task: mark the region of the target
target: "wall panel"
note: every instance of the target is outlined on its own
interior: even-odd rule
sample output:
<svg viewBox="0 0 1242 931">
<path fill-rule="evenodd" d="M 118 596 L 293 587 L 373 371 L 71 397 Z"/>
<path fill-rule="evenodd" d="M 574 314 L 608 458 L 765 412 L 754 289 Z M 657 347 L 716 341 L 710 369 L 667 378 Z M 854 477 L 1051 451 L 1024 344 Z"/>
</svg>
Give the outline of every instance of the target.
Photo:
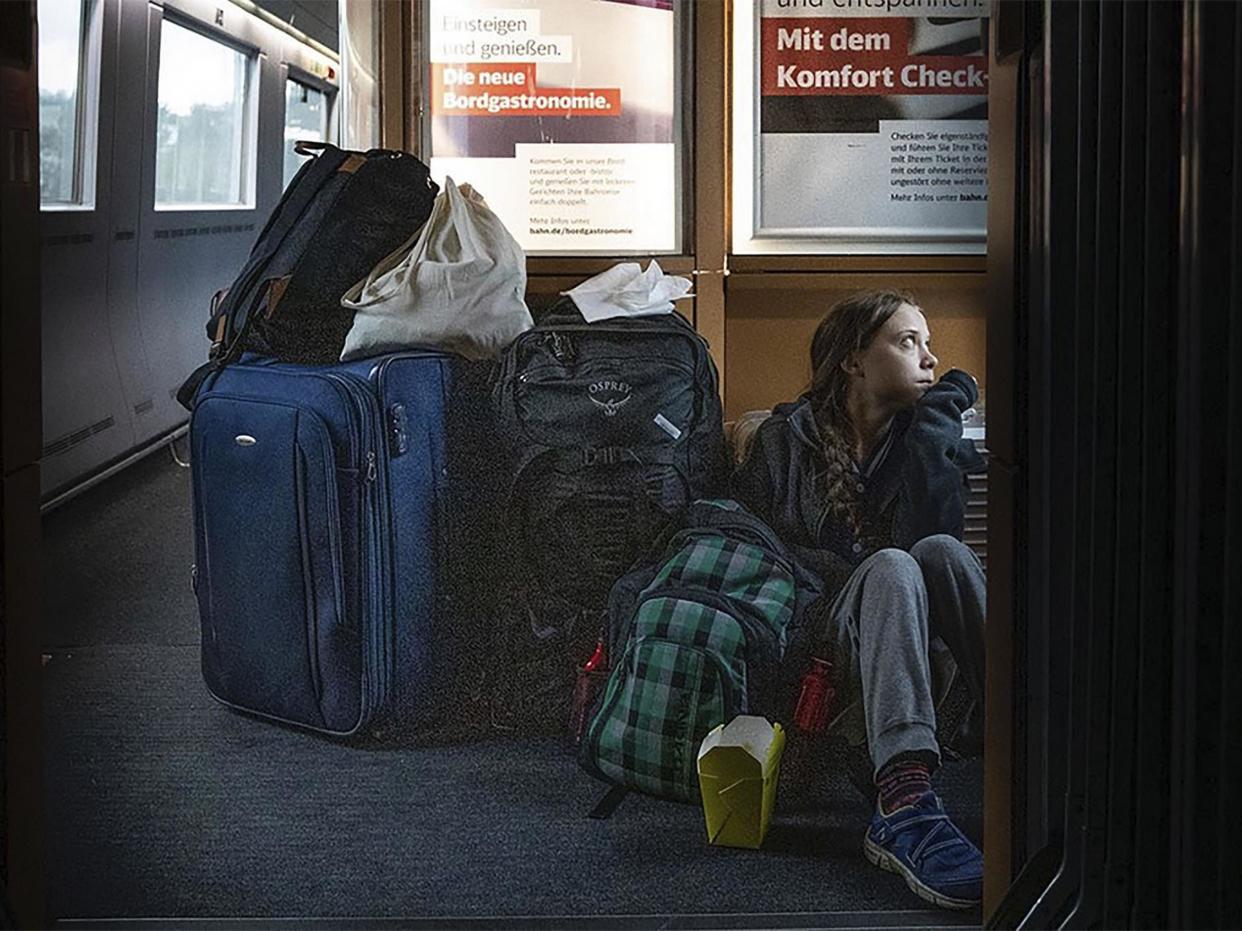
<svg viewBox="0 0 1242 931">
<path fill-rule="evenodd" d="M 769 407 L 778 401 L 792 399 L 806 387 L 810 376 L 808 351 L 812 332 L 825 311 L 839 300 L 861 290 L 894 287 L 910 292 L 927 313 L 933 348 L 940 360 L 939 373 L 956 366 L 971 372 L 986 389 L 985 274 L 970 272 L 905 274 L 819 271 L 790 273 L 734 273 L 726 279 L 726 363 L 728 379 L 725 395 L 726 418 L 733 419 L 748 410 Z"/>
</svg>

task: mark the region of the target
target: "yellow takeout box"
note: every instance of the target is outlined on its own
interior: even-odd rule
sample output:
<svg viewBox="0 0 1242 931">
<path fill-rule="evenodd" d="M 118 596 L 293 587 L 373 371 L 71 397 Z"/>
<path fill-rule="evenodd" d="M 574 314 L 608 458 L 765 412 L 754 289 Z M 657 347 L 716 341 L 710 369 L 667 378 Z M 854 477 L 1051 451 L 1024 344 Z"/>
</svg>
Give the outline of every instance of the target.
<svg viewBox="0 0 1242 931">
<path fill-rule="evenodd" d="M 758 848 L 765 837 L 775 801 L 780 762 L 785 743 L 785 734 L 779 724 L 772 724 L 762 717 L 739 715 L 727 724 L 718 726 L 703 739 L 698 756 L 698 772 L 709 843 L 728 846 Z"/>
</svg>

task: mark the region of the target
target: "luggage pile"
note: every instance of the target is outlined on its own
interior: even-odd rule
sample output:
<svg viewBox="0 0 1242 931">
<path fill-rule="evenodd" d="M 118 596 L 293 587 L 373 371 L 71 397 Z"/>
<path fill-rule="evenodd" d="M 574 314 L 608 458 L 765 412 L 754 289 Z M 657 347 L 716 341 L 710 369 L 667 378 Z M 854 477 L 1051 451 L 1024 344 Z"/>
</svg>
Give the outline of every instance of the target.
<svg viewBox="0 0 1242 931">
<path fill-rule="evenodd" d="M 676 798 L 694 798 L 693 755 L 707 731 L 738 714 L 776 711 L 781 661 L 798 620 L 803 581 L 775 534 L 724 495 L 728 470 L 717 375 L 705 341 L 671 308 L 690 283 L 620 265 L 597 279 L 659 284 L 616 316 L 601 312 L 601 299 L 562 298 L 533 321 L 524 302 L 524 257 L 498 220 L 469 186 L 436 188 L 423 164 L 406 153 L 318 148 L 285 193 L 236 282 L 212 302 L 209 361 L 189 377 L 179 397 L 190 408 L 196 555 L 194 579 L 202 623 L 202 674 L 213 696 L 236 710 L 334 735 L 464 733 L 483 727 L 562 733 L 570 717 L 584 767 L 609 781 Z"/>
<path fill-rule="evenodd" d="M 492 502 L 478 492 L 494 483 L 476 472 L 488 461 L 478 424 L 487 420 L 487 367 L 434 346 L 416 346 L 340 363 L 354 320 L 342 297 L 426 229 L 440 197 L 424 163 L 404 152 L 346 152 L 326 144 L 303 145 L 302 152 L 316 152 L 289 185 L 235 283 L 212 302 L 209 361 L 188 378 L 178 397 L 190 408 L 196 551 L 194 583 L 201 614 L 203 676 L 214 697 L 236 709 L 336 735 L 354 734 L 385 721 L 426 728 L 458 708 L 439 697 L 479 674 L 465 665 L 475 653 L 457 645 L 479 637 L 484 621 L 463 592 L 463 568 L 489 535 L 481 530 Z M 530 324 L 524 305 L 506 321 L 516 332 Z"/>
<path fill-rule="evenodd" d="M 306 364 L 329 364 L 338 360 L 353 317 L 340 306 L 340 297 L 375 265 L 427 221 L 439 190 L 423 163 L 408 153 L 385 150 L 348 152 L 326 143 L 301 141 L 294 146 L 299 154 L 313 154 L 296 174 L 260 234 L 248 260 L 232 286 L 216 295 L 206 330 L 212 344 L 208 362 L 188 377 L 177 398 L 189 410 L 200 385 L 212 372 L 250 352 Z"/>
</svg>

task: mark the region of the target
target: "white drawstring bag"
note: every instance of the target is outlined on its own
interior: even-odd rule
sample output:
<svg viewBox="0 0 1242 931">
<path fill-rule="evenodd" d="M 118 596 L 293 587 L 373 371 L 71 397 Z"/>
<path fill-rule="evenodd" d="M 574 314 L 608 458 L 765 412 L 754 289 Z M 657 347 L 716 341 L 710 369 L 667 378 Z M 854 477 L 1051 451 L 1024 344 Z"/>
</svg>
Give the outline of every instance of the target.
<svg viewBox="0 0 1242 931">
<path fill-rule="evenodd" d="M 418 344 L 446 349 L 475 360 L 493 358 L 534 323 L 523 298 L 526 284 L 525 256 L 520 246 L 477 192 L 467 184 L 459 188 L 447 177 L 427 221 L 418 233 L 383 260 L 341 298 L 342 306 L 355 310 L 354 323 L 345 340 L 342 362 Z"/>
</svg>

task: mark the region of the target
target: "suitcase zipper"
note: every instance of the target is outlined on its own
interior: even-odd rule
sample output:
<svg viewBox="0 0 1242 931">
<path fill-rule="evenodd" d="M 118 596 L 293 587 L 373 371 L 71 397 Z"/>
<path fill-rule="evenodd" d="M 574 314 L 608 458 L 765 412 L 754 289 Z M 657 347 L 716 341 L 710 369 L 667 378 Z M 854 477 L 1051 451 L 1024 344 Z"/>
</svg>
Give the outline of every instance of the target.
<svg viewBox="0 0 1242 931">
<path fill-rule="evenodd" d="M 342 387 L 359 415 L 361 433 L 362 495 L 362 508 L 368 519 L 367 554 L 362 554 L 361 569 L 373 564 L 376 573 L 360 571 L 360 576 L 367 584 L 365 606 L 368 616 L 365 631 L 370 662 L 364 664 L 364 706 L 361 717 L 367 719 L 383 706 L 390 690 L 393 647 L 388 592 L 391 574 L 386 515 L 384 505 L 385 475 L 374 450 L 377 435 L 378 403 L 368 385 L 360 377 L 336 372 L 325 372 L 324 376 Z"/>
</svg>

